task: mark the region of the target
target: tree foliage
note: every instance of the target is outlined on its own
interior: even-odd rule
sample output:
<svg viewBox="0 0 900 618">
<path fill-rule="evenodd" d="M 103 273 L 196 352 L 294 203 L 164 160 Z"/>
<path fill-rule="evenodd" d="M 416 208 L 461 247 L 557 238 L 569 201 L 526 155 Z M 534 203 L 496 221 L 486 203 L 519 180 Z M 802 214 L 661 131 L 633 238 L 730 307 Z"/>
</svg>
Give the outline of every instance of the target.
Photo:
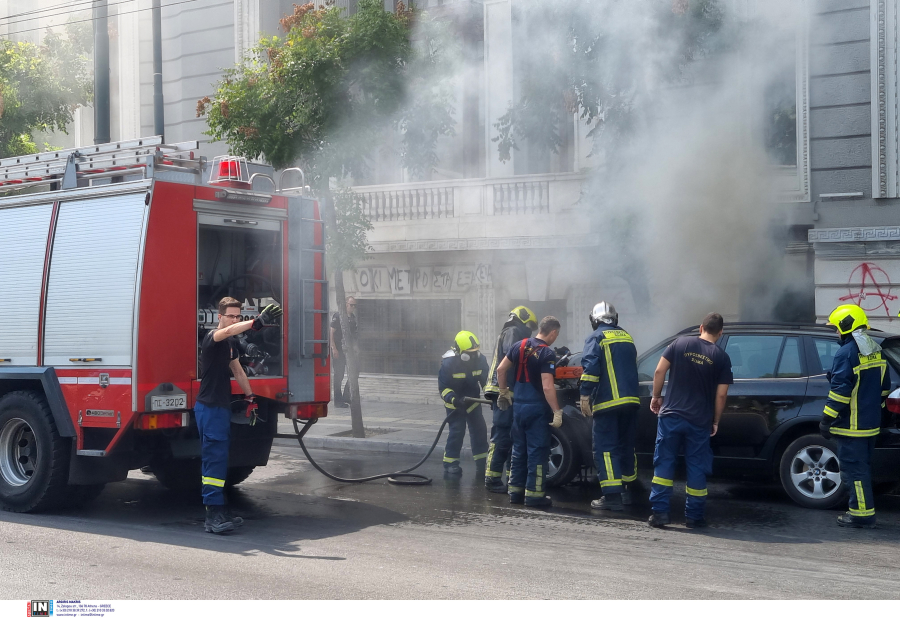
<svg viewBox="0 0 900 618">
<path fill-rule="evenodd" d="M 206 114 L 211 137 L 226 141 L 234 154 L 264 159 L 278 169 L 298 162 L 306 171 L 312 185 L 319 190 L 328 190 L 330 179 L 362 175 L 368 168 L 370 155 L 388 127 L 402 131 L 401 157 L 403 165 L 417 175 L 434 164 L 433 147 L 438 135 L 453 133 L 453 118 L 445 83 L 425 83 L 447 57 L 424 16 L 400 5 L 396 14 L 385 11 L 380 0 L 360 0 L 357 13 L 349 17 L 337 6 L 295 5 L 294 13 L 281 20 L 285 35 L 263 38 L 242 64 L 227 72 L 213 96 L 198 102 L 198 115 Z M 426 32 L 425 40 L 413 40 L 414 24 L 417 32 Z"/>
<path fill-rule="evenodd" d="M 517 16 L 523 36 L 516 49 L 521 79 L 517 96 L 507 111 L 495 124 L 500 159 L 506 161 L 523 140 L 556 153 L 562 143 L 561 128 L 576 113 L 593 128 L 589 133 L 595 152 L 603 134 L 612 138 L 627 137 L 633 128 L 636 112 L 646 110 L 653 90 L 663 80 L 674 84 L 683 78 L 683 70 L 690 62 L 706 55 L 719 42 L 718 35 L 723 23 L 723 11 L 717 0 L 600 0 L 593 2 L 558 0 L 553 3 L 528 4 L 521 7 Z"/>
<path fill-rule="evenodd" d="M 25 42 L 0 41 L 0 157 L 16 156 L 38 152 L 32 133 L 40 131 L 66 131 L 66 125 L 70 123 L 78 106 L 86 104 L 92 100 L 93 86 L 92 80 L 90 24 L 68 24 L 64 34 L 48 31 L 41 46 Z"/>
<path fill-rule="evenodd" d="M 367 240 L 367 232 L 372 230 L 373 226 L 365 214 L 362 202 L 349 188 L 342 188 L 333 192 L 333 203 L 335 211 L 337 233 L 327 235 L 326 252 L 329 270 L 334 269 L 338 271 L 352 270 L 360 262 L 367 258 L 366 254 L 369 247 Z"/>
</svg>

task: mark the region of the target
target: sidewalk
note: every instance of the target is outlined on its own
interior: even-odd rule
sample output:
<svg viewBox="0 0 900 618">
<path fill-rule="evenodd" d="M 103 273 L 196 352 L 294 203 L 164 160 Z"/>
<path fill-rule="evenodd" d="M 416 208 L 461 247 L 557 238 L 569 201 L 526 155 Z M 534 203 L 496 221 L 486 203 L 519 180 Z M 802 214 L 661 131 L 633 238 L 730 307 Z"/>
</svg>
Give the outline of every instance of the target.
<svg viewBox="0 0 900 618">
<path fill-rule="evenodd" d="M 319 420 L 307 433 L 304 442 L 308 447 L 375 452 L 403 453 L 424 455 L 432 443 L 446 415 L 443 404 L 372 401 L 362 397 L 363 423 L 367 430 L 375 431 L 376 435 L 362 439 L 349 437 L 351 421 L 349 408 L 336 408 L 330 403 L 327 417 Z M 280 418 L 278 424 L 278 433 L 294 433 L 293 423 L 288 419 Z M 446 427 L 432 456 L 441 456 L 448 432 Z M 488 405 L 481 406 L 489 430 L 491 425 L 491 411 Z M 468 435 L 461 453 L 463 459 L 471 457 Z M 280 445 L 296 445 L 296 440 L 278 438 L 274 443 Z M 344 432 L 349 434 L 335 436 Z"/>
</svg>

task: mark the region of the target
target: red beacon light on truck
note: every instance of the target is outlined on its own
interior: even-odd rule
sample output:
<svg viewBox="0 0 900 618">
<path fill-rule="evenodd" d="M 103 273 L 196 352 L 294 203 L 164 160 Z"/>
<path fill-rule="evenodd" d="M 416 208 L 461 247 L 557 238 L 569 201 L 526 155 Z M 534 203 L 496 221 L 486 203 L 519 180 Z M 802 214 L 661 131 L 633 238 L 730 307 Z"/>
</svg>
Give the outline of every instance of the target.
<svg viewBox="0 0 900 618">
<path fill-rule="evenodd" d="M 251 189 L 252 187 L 249 177 L 248 166 L 245 157 L 229 156 L 219 156 L 214 158 L 212 165 L 209 184 L 215 186 L 220 186 L 243 189 Z"/>
</svg>

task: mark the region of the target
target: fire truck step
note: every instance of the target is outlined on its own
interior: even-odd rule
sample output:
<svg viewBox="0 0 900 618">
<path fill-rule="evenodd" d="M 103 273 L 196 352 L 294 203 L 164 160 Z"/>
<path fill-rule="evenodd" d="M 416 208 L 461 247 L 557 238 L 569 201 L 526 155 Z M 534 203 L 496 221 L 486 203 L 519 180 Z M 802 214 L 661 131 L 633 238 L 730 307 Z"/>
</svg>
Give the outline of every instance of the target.
<svg viewBox="0 0 900 618">
<path fill-rule="evenodd" d="M 106 453 L 106 450 L 86 449 L 81 449 L 76 451 L 76 455 L 95 457 L 105 457 Z"/>
</svg>

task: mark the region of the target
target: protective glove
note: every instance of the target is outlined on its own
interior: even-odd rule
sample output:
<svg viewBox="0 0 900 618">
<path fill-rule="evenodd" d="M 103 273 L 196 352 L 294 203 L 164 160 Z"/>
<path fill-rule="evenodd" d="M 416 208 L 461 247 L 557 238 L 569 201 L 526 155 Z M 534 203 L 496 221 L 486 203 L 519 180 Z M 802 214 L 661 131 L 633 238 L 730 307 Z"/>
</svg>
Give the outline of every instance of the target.
<svg viewBox="0 0 900 618">
<path fill-rule="evenodd" d="M 276 304 L 268 304 L 263 310 L 258 317 L 254 319 L 251 327 L 253 331 L 258 331 L 265 327 L 274 325 L 276 321 L 283 313 L 282 308 Z"/>
<path fill-rule="evenodd" d="M 833 438 L 831 431 L 831 425 L 822 420 L 819 425 L 819 429 L 820 433 L 824 438 L 829 440 Z"/>
<path fill-rule="evenodd" d="M 509 409 L 512 403 L 513 396 L 509 388 L 504 388 L 506 389 L 501 389 L 497 401 L 497 405 L 499 409 L 504 411 Z"/>
<path fill-rule="evenodd" d="M 564 410 L 560 409 L 553 412 L 553 419 L 550 425 L 551 427 L 558 428 L 562 426 L 563 422 L 563 411 Z"/>
<path fill-rule="evenodd" d="M 583 415 L 587 418 L 592 418 L 593 414 L 592 408 L 590 402 L 590 396 L 581 396 L 580 401 L 580 409 Z"/>
<path fill-rule="evenodd" d="M 457 402 L 458 404 L 459 399 L 455 393 L 454 393 L 449 396 L 449 401 L 445 400 L 446 402 L 452 406 L 457 407 Z"/>
</svg>

